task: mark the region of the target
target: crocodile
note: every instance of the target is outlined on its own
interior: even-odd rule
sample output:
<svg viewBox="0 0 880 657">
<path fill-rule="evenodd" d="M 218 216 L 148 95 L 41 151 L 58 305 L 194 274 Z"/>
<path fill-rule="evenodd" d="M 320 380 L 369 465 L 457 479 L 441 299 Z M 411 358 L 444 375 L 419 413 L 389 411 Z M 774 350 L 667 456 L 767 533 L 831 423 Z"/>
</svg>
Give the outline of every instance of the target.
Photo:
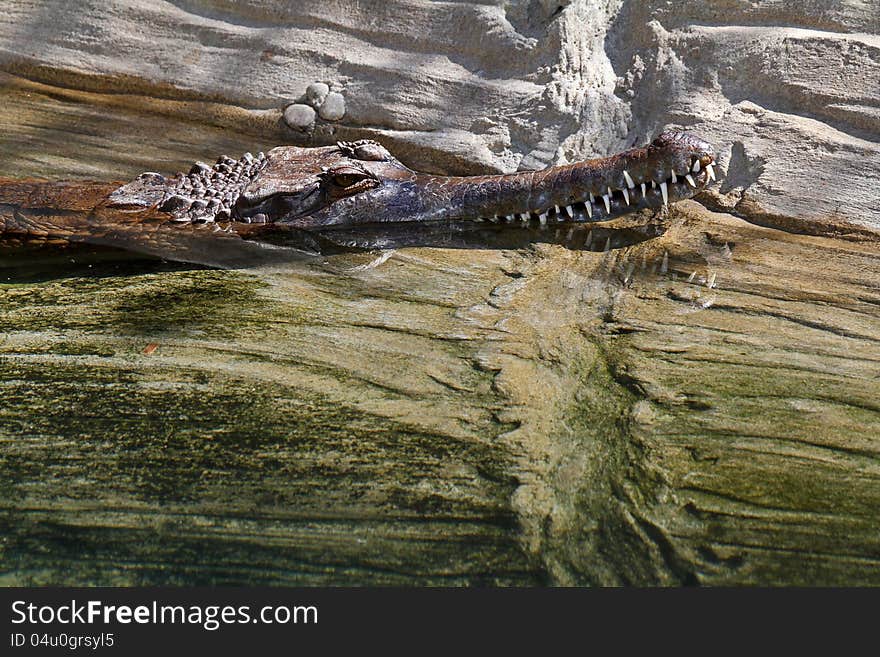
<svg viewBox="0 0 880 657">
<path fill-rule="evenodd" d="M 335 243 L 357 244 L 356 234 L 423 227 L 477 225 L 552 227 L 603 222 L 637 210 L 656 209 L 692 196 L 715 180 L 716 153 L 707 142 L 688 132 L 665 131 L 644 147 L 634 148 L 618 154 L 534 171 L 461 177 L 431 175 L 410 170 L 377 141 L 363 140 L 320 147 L 281 146 L 257 155 L 247 153 L 237 160 L 223 155 L 212 165 L 197 161 L 188 172 L 169 176 L 147 171 L 128 183 L 64 182 L 0 179 L 0 245 L 87 243 L 120 247 L 173 259 L 191 260 L 195 242 L 202 255 L 218 242 L 201 239 L 210 236 L 224 240 L 224 245 L 273 242 L 272 236 L 310 234 Z"/>
</svg>

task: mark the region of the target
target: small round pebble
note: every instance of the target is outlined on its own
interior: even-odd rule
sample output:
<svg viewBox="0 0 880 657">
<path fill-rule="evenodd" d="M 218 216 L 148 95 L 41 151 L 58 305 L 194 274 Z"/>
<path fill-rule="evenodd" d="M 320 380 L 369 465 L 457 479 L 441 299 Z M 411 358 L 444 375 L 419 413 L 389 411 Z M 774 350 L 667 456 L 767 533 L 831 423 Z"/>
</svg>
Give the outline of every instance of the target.
<svg viewBox="0 0 880 657">
<path fill-rule="evenodd" d="M 306 90 L 306 101 L 313 107 L 318 108 L 323 104 L 329 92 L 329 88 L 327 84 L 320 82 L 316 82 L 309 85 Z"/>
<path fill-rule="evenodd" d="M 283 118 L 285 122 L 290 128 L 301 131 L 308 131 L 313 127 L 315 120 L 315 110 L 309 105 L 296 103 L 298 104 L 292 104 L 286 107 L 283 114 Z"/>
<path fill-rule="evenodd" d="M 319 115 L 324 119 L 328 121 L 336 121 L 342 118 L 345 114 L 345 104 L 344 97 L 339 92 L 329 92 L 318 111 Z"/>
</svg>

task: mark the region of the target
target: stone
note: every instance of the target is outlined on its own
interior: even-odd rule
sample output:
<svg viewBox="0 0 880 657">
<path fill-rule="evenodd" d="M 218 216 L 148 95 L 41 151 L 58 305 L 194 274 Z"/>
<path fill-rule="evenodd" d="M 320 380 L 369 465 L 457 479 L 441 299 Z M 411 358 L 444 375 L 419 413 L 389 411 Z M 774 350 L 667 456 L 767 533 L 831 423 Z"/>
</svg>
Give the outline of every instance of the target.
<svg viewBox="0 0 880 657">
<path fill-rule="evenodd" d="M 309 85 L 306 90 L 306 102 L 317 109 L 323 104 L 329 92 L 329 87 L 327 84 L 320 82 L 316 82 Z"/>
<path fill-rule="evenodd" d="M 343 118 L 345 114 L 345 100 L 341 93 L 335 92 L 329 92 L 323 103 L 318 110 L 318 114 L 324 119 L 328 121 L 337 121 Z"/>
<path fill-rule="evenodd" d="M 309 131 L 314 126 L 315 120 L 315 111 L 310 105 L 296 103 L 287 106 L 283 113 L 284 122 L 291 128 L 298 131 L 305 132 Z"/>
</svg>

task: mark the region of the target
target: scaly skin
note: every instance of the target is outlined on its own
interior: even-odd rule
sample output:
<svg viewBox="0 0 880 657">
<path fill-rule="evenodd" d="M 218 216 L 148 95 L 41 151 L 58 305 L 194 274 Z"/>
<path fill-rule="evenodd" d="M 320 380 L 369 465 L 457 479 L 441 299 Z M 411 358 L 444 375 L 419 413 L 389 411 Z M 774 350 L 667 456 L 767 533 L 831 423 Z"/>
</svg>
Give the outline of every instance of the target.
<svg viewBox="0 0 880 657">
<path fill-rule="evenodd" d="M 656 208 L 694 195 L 714 179 L 714 152 L 710 145 L 689 133 L 666 132 L 646 146 L 605 158 L 515 174 L 460 177 L 435 176 L 411 171 L 376 142 L 364 141 L 317 148 L 280 147 L 255 157 L 247 154 L 238 161 L 222 156 L 213 167 L 198 162 L 189 173 L 168 177 L 148 172 L 129 183 L 77 183 L 0 180 L 0 243 L 12 245 L 27 241 L 108 244 L 174 258 L 176 253 L 163 253 L 161 247 L 181 237 L 197 239 L 208 236 L 257 240 L 270 233 L 308 231 L 331 240 L 335 230 L 350 233 L 359 226 L 375 231 L 377 226 L 416 227 L 428 224 L 483 221 L 554 226 L 605 221 L 638 209 Z"/>
</svg>

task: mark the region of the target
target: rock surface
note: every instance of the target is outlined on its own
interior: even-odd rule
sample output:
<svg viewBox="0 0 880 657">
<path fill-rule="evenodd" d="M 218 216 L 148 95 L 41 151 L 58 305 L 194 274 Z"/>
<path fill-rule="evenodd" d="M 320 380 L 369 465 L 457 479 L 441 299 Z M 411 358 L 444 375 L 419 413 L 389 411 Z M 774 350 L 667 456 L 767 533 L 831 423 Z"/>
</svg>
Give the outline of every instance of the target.
<svg viewBox="0 0 880 657">
<path fill-rule="evenodd" d="M 872 3 L 812 2 L 810 15 L 778 1 L 689 3 L 599 1 L 487 3 L 375 2 L 188 1 L 44 2 L 10 1 L 0 19 L 0 176 L 126 180 L 143 171 L 184 171 L 196 160 L 266 150 L 282 142 L 319 143 L 374 136 L 419 168 L 462 173 L 532 167 L 617 150 L 674 123 L 714 138 L 730 171 L 720 187 L 671 211 L 663 237 L 604 253 L 541 245 L 518 251 L 407 249 L 376 259 L 369 253 L 239 272 L 202 270 L 101 254 L 4 254 L 0 260 L 0 561 L 3 584 L 880 584 L 880 409 L 876 401 L 880 336 L 877 177 L 877 10 Z M 346 116 L 304 135 L 285 127 L 281 109 L 300 100 L 315 79 L 345 90 Z"/>
</svg>

